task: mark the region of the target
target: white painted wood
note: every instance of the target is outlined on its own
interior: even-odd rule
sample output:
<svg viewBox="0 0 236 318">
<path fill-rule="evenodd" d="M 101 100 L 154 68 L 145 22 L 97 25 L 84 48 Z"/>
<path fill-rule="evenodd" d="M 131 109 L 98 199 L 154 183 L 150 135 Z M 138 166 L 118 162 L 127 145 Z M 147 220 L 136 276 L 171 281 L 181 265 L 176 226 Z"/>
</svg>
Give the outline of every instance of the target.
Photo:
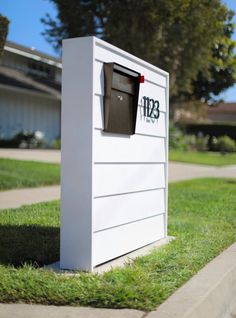
<svg viewBox="0 0 236 318">
<path fill-rule="evenodd" d="M 160 112 L 160 115 L 158 119 L 149 118 L 143 116 L 143 111 L 142 107 L 139 106 L 138 108 L 136 126 L 136 131 L 135 129 L 136 134 L 143 134 L 151 136 L 155 136 L 164 137 L 166 136 L 166 114 Z"/>
<path fill-rule="evenodd" d="M 93 249 L 94 265 L 97 265 L 114 258 L 118 255 L 124 255 L 130 251 L 134 250 L 158 240 L 164 237 L 164 220 L 163 215 L 159 215 L 154 217 L 121 226 L 115 227 L 111 229 L 95 233 L 93 243 Z"/>
<path fill-rule="evenodd" d="M 149 83 L 147 79 L 145 82 L 140 84 L 139 97 L 139 105 L 143 105 L 143 96 L 148 96 L 153 99 L 159 101 L 159 110 L 163 112 L 166 112 L 167 110 L 167 105 L 165 93 L 166 92 L 166 88 L 165 88 L 153 83 Z"/>
<path fill-rule="evenodd" d="M 94 232 L 135 221 L 150 217 L 156 215 L 165 213 L 165 196 L 164 189 L 157 189 L 159 190 L 154 190 L 134 193 L 104 197 L 94 199 L 93 211 L 93 230 Z"/>
<path fill-rule="evenodd" d="M 153 83 L 158 83 L 159 86 L 166 87 L 166 79 L 167 73 L 137 58 L 125 52 L 125 54 L 120 50 L 121 54 L 117 53 L 115 48 L 111 46 L 104 46 L 102 42 L 96 40 L 96 61 L 105 62 L 114 62 L 122 65 L 131 69 L 133 69 L 145 76 L 147 80 Z M 95 78 L 95 82 L 99 83 L 101 77 Z M 96 86 L 94 91 L 97 92 Z"/>
<path fill-rule="evenodd" d="M 61 177 L 61 234 L 60 265 L 62 268 L 73 269 L 78 268 L 86 270 L 92 270 L 92 182 L 92 131 L 93 133 L 92 122 L 93 88 L 92 84 L 93 70 L 93 38 L 83 38 L 78 41 L 70 40 L 63 41 L 63 71 L 62 76 L 63 80 L 62 95 L 62 141 L 61 158 L 62 162 Z"/>
<path fill-rule="evenodd" d="M 93 189 L 94 193 L 94 197 L 102 196 L 125 193 L 147 190 L 161 188 L 165 187 L 165 181 L 164 164 L 95 164 L 94 167 Z"/>
<path fill-rule="evenodd" d="M 164 138 L 160 138 L 147 136 L 138 135 L 126 136 L 117 134 L 107 133 L 100 130 L 94 129 L 94 162 L 129 162 L 133 163 L 144 162 L 157 162 L 155 163 L 165 162 L 165 142 Z"/>
<path fill-rule="evenodd" d="M 166 131 L 165 150 L 166 155 L 165 172 L 165 179 L 166 183 L 165 196 L 165 217 L 164 221 L 165 225 L 164 224 L 165 236 L 166 238 L 168 234 L 168 169 L 169 151 L 169 76 L 167 79 L 167 86 L 165 95 L 166 99 L 167 110 L 166 119 Z"/>
<path fill-rule="evenodd" d="M 101 40 L 92 37 L 67 40 L 64 43 L 63 66 L 62 145 L 62 197 L 61 268 L 91 270 L 99 264 L 145 245 L 149 244 L 166 236 L 167 180 L 167 164 L 168 96 L 166 92 L 169 74 Z M 103 98 L 104 88 L 103 62 L 114 62 L 139 72 L 145 76 L 145 83 L 140 85 L 139 103 L 136 126 L 136 134 L 131 136 L 107 133 L 103 132 Z M 158 120 L 150 120 L 143 117 L 143 96 L 159 100 L 160 106 L 160 116 Z"/>
</svg>

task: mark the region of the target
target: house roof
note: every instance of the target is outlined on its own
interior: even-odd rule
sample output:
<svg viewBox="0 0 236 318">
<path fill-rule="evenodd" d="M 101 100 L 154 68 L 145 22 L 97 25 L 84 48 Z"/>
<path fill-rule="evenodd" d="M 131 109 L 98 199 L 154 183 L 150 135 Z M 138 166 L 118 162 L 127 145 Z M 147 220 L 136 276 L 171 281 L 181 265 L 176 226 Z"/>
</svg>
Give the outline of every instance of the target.
<svg viewBox="0 0 236 318">
<path fill-rule="evenodd" d="M 26 47 L 22 45 L 18 44 L 15 43 L 10 41 L 6 41 L 4 48 L 5 51 L 13 52 L 13 53 L 17 54 L 30 58 L 40 61 L 41 61 L 50 65 L 53 65 L 57 67 L 62 68 L 62 66 L 61 59 L 52 56 L 41 52 L 35 49 Z"/>
<path fill-rule="evenodd" d="M 218 113 L 236 113 L 236 102 L 232 103 L 220 103 L 216 106 L 215 106 L 208 108 L 208 112 L 209 114 Z"/>
<path fill-rule="evenodd" d="M 22 89 L 29 90 L 34 93 L 40 93 L 58 99 L 60 99 L 60 91 L 61 89 L 60 84 L 50 81 L 50 80 L 32 76 L 33 75 L 26 74 L 20 71 L 4 66 L 0 66 L 0 85 L 6 87 L 13 89 Z"/>
</svg>

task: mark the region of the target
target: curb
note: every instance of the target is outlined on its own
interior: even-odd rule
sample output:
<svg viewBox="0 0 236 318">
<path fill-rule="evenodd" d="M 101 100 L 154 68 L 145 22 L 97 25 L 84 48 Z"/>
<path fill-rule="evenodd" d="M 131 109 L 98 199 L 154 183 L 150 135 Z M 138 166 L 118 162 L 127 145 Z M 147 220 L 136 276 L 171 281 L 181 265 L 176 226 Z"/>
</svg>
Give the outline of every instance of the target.
<svg viewBox="0 0 236 318">
<path fill-rule="evenodd" d="M 162 304 L 159 306 L 157 310 L 150 313 L 145 318 L 217 318 L 230 317 L 230 314 L 236 305 L 236 242 L 222 253 L 210 262 L 184 285 L 180 288 Z"/>
</svg>

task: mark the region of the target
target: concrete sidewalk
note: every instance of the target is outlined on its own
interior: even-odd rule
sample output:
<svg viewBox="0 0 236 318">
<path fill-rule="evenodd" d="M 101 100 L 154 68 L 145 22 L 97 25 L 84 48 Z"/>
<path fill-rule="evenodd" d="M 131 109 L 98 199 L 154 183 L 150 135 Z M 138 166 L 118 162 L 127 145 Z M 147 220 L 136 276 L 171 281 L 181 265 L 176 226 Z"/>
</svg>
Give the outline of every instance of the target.
<svg viewBox="0 0 236 318">
<path fill-rule="evenodd" d="M 0 192 L 0 209 L 16 208 L 25 205 L 56 200 L 60 198 L 60 186 L 46 186 L 48 187 L 31 188 L 15 190 L 3 191 Z"/>
<path fill-rule="evenodd" d="M 61 157 L 61 152 L 60 150 L 42 149 L 6 149 L 0 148 L 0 158 L 4 158 L 20 160 L 33 161 L 37 161 L 55 163 L 60 163 Z"/>
<path fill-rule="evenodd" d="M 169 162 L 169 182 L 171 182 L 192 179 L 196 178 L 209 177 L 219 177 L 236 178 L 236 165 L 233 165 L 220 167 L 201 165 L 183 163 L 175 162 Z"/>
</svg>

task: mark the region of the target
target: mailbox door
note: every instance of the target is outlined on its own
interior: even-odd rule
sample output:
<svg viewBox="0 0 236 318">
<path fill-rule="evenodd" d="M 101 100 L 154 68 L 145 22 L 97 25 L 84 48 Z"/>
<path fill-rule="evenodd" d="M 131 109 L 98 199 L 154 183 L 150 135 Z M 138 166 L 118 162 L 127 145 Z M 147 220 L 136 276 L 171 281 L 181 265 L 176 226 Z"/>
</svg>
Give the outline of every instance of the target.
<svg viewBox="0 0 236 318">
<path fill-rule="evenodd" d="M 133 95 L 128 94 L 114 89 L 112 89 L 111 96 L 111 102 L 109 116 L 110 120 L 107 129 L 107 131 L 116 131 L 116 133 L 131 134 L 133 129 L 134 122 L 133 121 Z"/>
</svg>

